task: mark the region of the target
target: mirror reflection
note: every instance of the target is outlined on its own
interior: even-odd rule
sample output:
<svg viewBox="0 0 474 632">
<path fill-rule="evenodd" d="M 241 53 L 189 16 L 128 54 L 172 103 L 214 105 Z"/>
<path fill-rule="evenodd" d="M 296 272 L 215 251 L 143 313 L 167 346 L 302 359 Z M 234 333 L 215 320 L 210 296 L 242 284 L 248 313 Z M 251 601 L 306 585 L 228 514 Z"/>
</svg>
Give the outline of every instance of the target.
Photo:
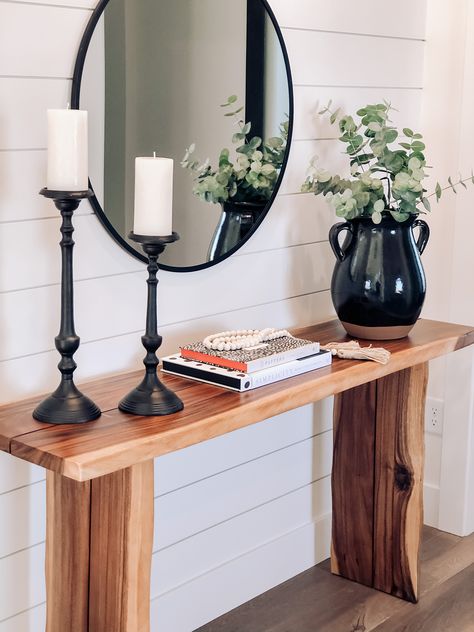
<svg viewBox="0 0 474 632">
<path fill-rule="evenodd" d="M 136 156 L 161 156 L 174 158 L 173 227 L 182 239 L 164 252 L 162 263 L 175 268 L 189 268 L 217 261 L 237 247 L 262 221 L 278 185 L 286 158 L 290 103 L 288 75 L 281 43 L 275 26 L 262 0 L 110 0 L 92 36 L 85 63 L 80 93 L 80 108 L 88 109 L 91 125 L 91 180 L 96 196 L 99 215 L 113 235 L 139 254 L 136 244 L 126 238 L 133 227 L 134 184 L 134 161 Z"/>
</svg>

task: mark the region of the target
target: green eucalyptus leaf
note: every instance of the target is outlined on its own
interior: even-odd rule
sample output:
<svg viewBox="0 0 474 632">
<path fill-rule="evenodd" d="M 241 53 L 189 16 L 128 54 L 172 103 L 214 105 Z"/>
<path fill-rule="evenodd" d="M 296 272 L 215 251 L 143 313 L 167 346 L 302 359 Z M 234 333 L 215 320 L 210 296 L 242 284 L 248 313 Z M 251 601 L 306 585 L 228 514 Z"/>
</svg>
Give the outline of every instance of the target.
<svg viewBox="0 0 474 632">
<path fill-rule="evenodd" d="M 388 144 L 393 142 L 398 138 L 398 134 L 397 130 L 393 129 L 389 129 L 388 131 L 384 133 L 384 141 Z"/>
<path fill-rule="evenodd" d="M 386 146 L 385 142 L 381 141 L 372 141 L 370 145 L 372 150 L 372 151 L 376 157 L 380 157 L 383 153 L 386 147 Z"/>
<path fill-rule="evenodd" d="M 422 202 L 425 209 L 429 212 L 431 211 L 431 205 L 429 199 L 425 197 L 422 197 Z"/>
<path fill-rule="evenodd" d="M 391 211 L 391 214 L 394 219 L 398 222 L 403 222 L 409 219 L 411 213 L 407 211 Z"/>
<path fill-rule="evenodd" d="M 435 192 L 437 201 L 441 198 L 442 194 L 442 190 L 441 186 L 438 181 L 435 188 Z"/>
<path fill-rule="evenodd" d="M 385 204 L 383 200 L 380 199 L 376 201 L 373 206 L 375 212 L 380 213 L 382 213 L 385 209 Z"/>
<path fill-rule="evenodd" d="M 405 136 L 410 138 L 414 136 L 414 132 L 409 128 L 403 128 L 403 132 Z"/>
</svg>

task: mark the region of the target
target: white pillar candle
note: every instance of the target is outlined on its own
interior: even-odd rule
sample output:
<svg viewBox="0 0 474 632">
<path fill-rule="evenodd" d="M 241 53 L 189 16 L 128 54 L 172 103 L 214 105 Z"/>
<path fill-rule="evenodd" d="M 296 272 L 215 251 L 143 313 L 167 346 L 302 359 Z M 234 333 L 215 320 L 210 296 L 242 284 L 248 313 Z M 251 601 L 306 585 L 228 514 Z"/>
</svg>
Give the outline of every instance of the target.
<svg viewBox="0 0 474 632">
<path fill-rule="evenodd" d="M 88 111 L 74 110 L 48 110 L 48 150 L 47 189 L 58 191 L 86 191 L 88 187 Z"/>
<path fill-rule="evenodd" d="M 154 236 L 164 236 L 172 234 L 173 169 L 173 159 L 154 157 L 137 157 L 135 164 L 135 195 L 134 218 L 134 233 L 139 235 Z"/>
</svg>

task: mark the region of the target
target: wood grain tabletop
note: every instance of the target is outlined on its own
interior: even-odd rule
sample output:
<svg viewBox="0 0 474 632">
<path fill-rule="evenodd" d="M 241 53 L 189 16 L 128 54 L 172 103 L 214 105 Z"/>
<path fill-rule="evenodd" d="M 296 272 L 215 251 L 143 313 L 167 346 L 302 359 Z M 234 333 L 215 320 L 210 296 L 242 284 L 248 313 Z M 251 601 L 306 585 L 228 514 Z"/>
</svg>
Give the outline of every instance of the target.
<svg viewBox="0 0 474 632">
<path fill-rule="evenodd" d="M 36 422 L 32 417 L 33 408 L 42 398 L 38 397 L 0 407 L 0 449 L 20 458 L 79 481 L 89 480 L 176 450 L 213 438 L 360 385 L 468 346 L 474 343 L 474 328 L 420 319 L 407 339 L 372 343 L 386 348 L 393 354 L 388 364 L 335 359 L 330 366 L 244 393 L 233 392 L 214 386 L 160 373 L 160 379 L 180 396 L 185 406 L 183 411 L 164 417 L 138 417 L 122 413 L 117 408 L 118 400 L 139 382 L 142 371 L 118 375 L 81 385 L 81 389 L 99 405 L 103 413 L 99 420 L 82 425 L 52 425 Z M 295 331 L 298 336 L 324 343 L 349 340 L 338 320 L 334 320 Z M 361 341 L 362 347 L 371 342 Z"/>
</svg>

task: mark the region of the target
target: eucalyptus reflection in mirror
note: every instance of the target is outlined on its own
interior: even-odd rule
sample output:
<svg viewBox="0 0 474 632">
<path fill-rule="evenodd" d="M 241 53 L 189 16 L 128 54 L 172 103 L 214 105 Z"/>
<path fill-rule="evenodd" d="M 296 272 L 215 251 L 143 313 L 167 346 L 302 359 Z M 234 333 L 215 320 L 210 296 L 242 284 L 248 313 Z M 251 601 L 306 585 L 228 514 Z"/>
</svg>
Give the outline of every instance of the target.
<svg viewBox="0 0 474 632">
<path fill-rule="evenodd" d="M 216 167 L 212 165 L 209 158 L 202 162 L 194 157 L 196 147 L 193 143 L 186 151 L 180 166 L 194 174 L 193 193 L 205 202 L 222 205 L 222 213 L 208 251 L 208 261 L 220 257 L 239 244 L 256 222 L 271 198 L 286 156 L 289 124 L 288 119 L 280 124 L 279 135 L 264 139 L 256 135 L 252 135 L 252 123 L 244 120 L 242 113 L 245 107 L 238 105 L 238 96 L 232 95 L 220 106 L 225 112 L 224 116 L 233 118 L 237 130 L 232 137 L 232 143 L 235 147 L 234 156 L 226 147 L 221 150 Z"/>
</svg>

